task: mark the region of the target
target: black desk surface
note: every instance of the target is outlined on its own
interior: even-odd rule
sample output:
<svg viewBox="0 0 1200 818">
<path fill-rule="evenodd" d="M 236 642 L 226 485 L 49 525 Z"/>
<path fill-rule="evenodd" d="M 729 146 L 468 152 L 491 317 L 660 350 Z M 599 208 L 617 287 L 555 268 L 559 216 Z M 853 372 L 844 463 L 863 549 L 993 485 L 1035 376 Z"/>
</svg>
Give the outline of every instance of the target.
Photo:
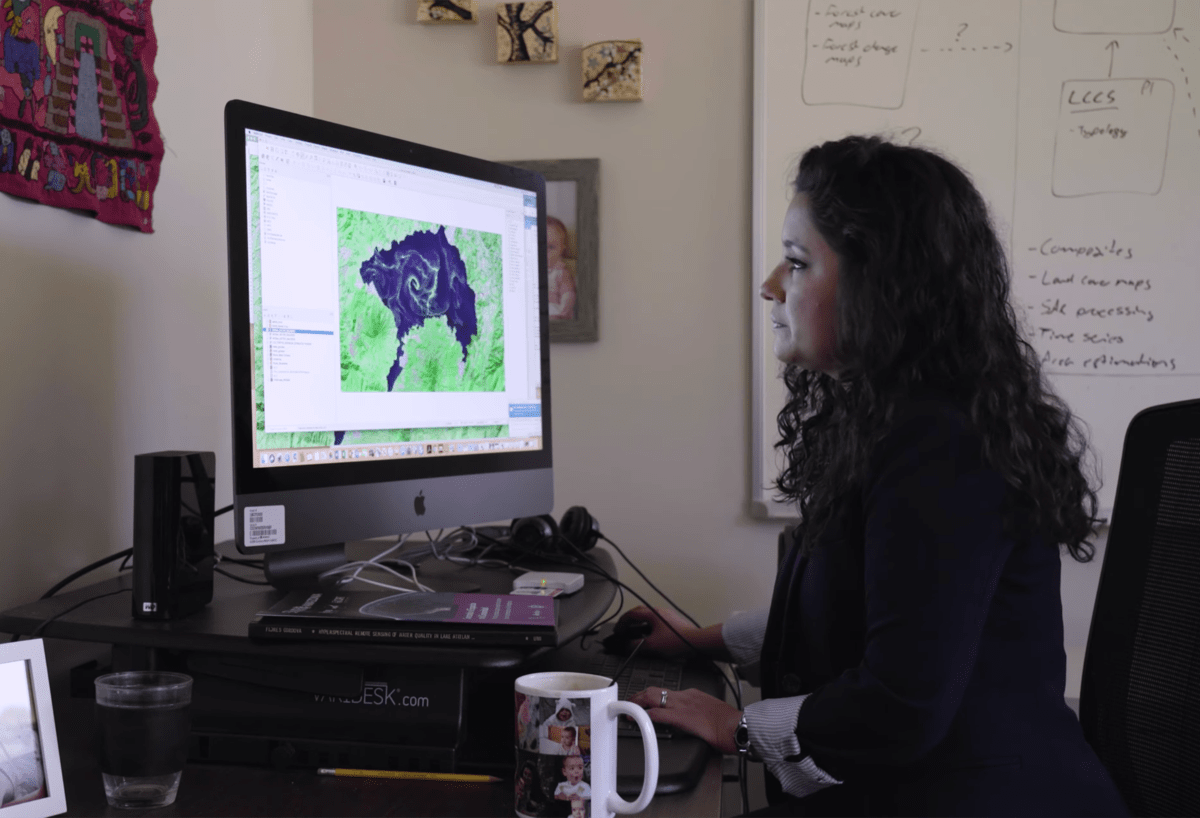
<svg viewBox="0 0 1200 818">
<path fill-rule="evenodd" d="M 543 649 L 415 646 L 341 642 L 250 641 L 247 636 L 248 621 L 285 594 L 271 587 L 245 584 L 216 573 L 212 604 L 185 619 L 164 622 L 132 619 L 131 592 L 87 599 L 132 586 L 129 573 L 118 577 L 0 612 L 0 632 L 28 635 L 49 618 L 59 616 L 42 629 L 40 636 L 127 646 L 229 654 L 251 653 L 255 656 L 386 664 L 401 661 L 414 664 L 501 668 L 519 665 Z M 615 597 L 616 587 L 597 573 L 543 562 L 544 570 L 584 572 L 585 587 L 569 597 L 559 597 L 559 645 L 576 637 L 604 615 Z M 514 573 L 501 569 L 463 566 L 429 558 L 418 565 L 420 579 L 437 590 L 442 580 L 449 590 L 460 590 L 464 584 L 478 585 L 483 593 L 509 593 Z M 610 552 L 598 546 L 587 553 L 607 574 L 615 576 L 615 567 Z M 261 573 L 230 565 L 229 570 L 260 580 Z"/>
<path fill-rule="evenodd" d="M 53 616 L 39 634 L 46 638 L 69 815 L 131 815 L 106 804 L 91 737 L 93 700 L 71 696 L 70 669 L 92 658 L 101 658 L 109 646 L 312 659 L 386 664 L 400 662 L 479 668 L 483 672 L 515 673 L 519 666 L 549 651 L 511 648 L 453 648 L 332 642 L 266 642 L 247 639 L 247 622 L 284 594 L 270 587 L 243 584 L 218 574 L 214 581 L 214 602 L 200 612 L 179 621 L 159 622 L 132 619 L 130 592 L 92 598 L 131 586 L 128 574 L 0 612 L 0 631 L 28 635 Z M 188 762 L 175 806 L 137 813 L 145 816 L 172 815 L 513 815 L 512 780 L 491 784 L 459 784 L 318 777 L 312 770 Z M 586 572 L 584 589 L 559 601 L 559 642 L 564 644 L 585 631 L 607 611 L 615 596 L 615 586 L 596 574 Z M 700 781 L 692 791 L 656 797 L 644 815 L 719 815 L 721 788 L 720 756 L 712 755 Z M 512 573 L 427 560 L 419 565 L 421 579 L 434 588 L 443 579 L 450 590 L 463 590 L 464 583 L 493 594 L 511 590 Z M 612 556 L 600 547 L 588 552 L 605 572 L 616 576 Z M 259 579 L 262 574 L 234 566 L 229 569 Z M 545 564 L 545 570 L 573 570 Z"/>
<path fill-rule="evenodd" d="M 107 805 L 92 739 L 94 701 L 70 696 L 68 670 L 78 663 L 102 656 L 103 646 L 48 639 L 46 644 L 68 816 L 115 816 L 147 818 L 164 816 L 513 816 L 513 782 L 448 784 L 443 782 L 378 780 L 323 777 L 304 769 L 277 770 L 263 767 L 190 763 L 186 765 L 175 805 L 155 810 L 121 810 Z M 699 783 L 689 792 L 656 797 L 641 817 L 719 815 L 721 811 L 721 757 L 713 754 Z"/>
</svg>

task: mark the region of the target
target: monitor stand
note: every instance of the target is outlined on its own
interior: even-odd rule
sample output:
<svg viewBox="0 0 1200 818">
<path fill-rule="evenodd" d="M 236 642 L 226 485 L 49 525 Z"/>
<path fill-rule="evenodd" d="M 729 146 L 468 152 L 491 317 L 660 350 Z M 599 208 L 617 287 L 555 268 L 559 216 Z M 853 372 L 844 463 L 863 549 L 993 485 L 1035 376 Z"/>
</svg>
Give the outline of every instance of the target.
<svg viewBox="0 0 1200 818">
<path fill-rule="evenodd" d="M 321 573 L 346 564 L 345 543 L 336 543 L 327 545 L 280 552 L 269 552 L 264 555 L 264 576 L 273 586 L 282 590 L 317 590 L 333 587 L 333 581 L 320 581 L 318 578 Z"/>
</svg>

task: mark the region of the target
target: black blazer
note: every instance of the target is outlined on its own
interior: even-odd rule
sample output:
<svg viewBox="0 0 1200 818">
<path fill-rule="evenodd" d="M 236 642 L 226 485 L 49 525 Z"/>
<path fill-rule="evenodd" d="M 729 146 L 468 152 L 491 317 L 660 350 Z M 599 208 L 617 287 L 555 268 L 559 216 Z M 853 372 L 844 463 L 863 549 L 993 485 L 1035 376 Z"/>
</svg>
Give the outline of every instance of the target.
<svg viewBox="0 0 1200 818">
<path fill-rule="evenodd" d="M 983 462 L 980 436 L 972 430 L 966 414 L 946 399 L 928 395 L 903 405 L 892 428 L 874 450 L 867 480 L 810 554 L 801 556 L 795 546 L 780 566 L 762 653 L 764 697 L 807 695 L 795 728 L 802 752 L 843 783 L 799 799 L 782 794 L 773 778 L 768 785 L 775 809 L 813 815 L 1123 815 L 1128 813 L 1108 774 L 1084 738 L 1079 722 L 1064 700 L 1066 662 L 1061 608 L 1059 551 L 1038 534 L 1013 540 L 1002 531 L 1001 504 L 1007 493 L 1003 478 Z"/>
</svg>

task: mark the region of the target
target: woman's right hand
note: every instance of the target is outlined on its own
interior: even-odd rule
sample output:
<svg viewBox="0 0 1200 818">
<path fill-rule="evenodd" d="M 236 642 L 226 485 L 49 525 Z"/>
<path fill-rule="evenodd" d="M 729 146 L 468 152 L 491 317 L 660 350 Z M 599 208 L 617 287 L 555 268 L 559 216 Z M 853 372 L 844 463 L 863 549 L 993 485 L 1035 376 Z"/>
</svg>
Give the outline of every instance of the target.
<svg viewBox="0 0 1200 818">
<path fill-rule="evenodd" d="M 671 610 L 638 606 L 624 613 L 617 622 L 615 628 L 618 633 L 624 624 L 635 622 L 649 622 L 651 629 L 644 638 L 643 649 L 668 658 L 685 658 L 693 654 L 695 648 L 703 649 L 701 634 L 701 629 L 693 625 L 686 618 Z M 687 644 L 681 640 L 680 636 L 687 640 Z"/>
</svg>

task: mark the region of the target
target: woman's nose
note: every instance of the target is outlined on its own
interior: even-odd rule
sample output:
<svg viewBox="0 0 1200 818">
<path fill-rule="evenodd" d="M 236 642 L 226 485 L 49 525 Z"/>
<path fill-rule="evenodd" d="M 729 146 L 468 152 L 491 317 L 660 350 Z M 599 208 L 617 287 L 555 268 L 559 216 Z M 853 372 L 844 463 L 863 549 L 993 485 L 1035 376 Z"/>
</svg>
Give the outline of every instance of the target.
<svg viewBox="0 0 1200 818">
<path fill-rule="evenodd" d="M 784 263 L 782 262 L 774 268 L 760 287 L 760 296 L 765 300 L 769 300 L 782 302 L 784 299 L 783 291 L 780 283 L 780 277 L 784 267 Z"/>
</svg>

